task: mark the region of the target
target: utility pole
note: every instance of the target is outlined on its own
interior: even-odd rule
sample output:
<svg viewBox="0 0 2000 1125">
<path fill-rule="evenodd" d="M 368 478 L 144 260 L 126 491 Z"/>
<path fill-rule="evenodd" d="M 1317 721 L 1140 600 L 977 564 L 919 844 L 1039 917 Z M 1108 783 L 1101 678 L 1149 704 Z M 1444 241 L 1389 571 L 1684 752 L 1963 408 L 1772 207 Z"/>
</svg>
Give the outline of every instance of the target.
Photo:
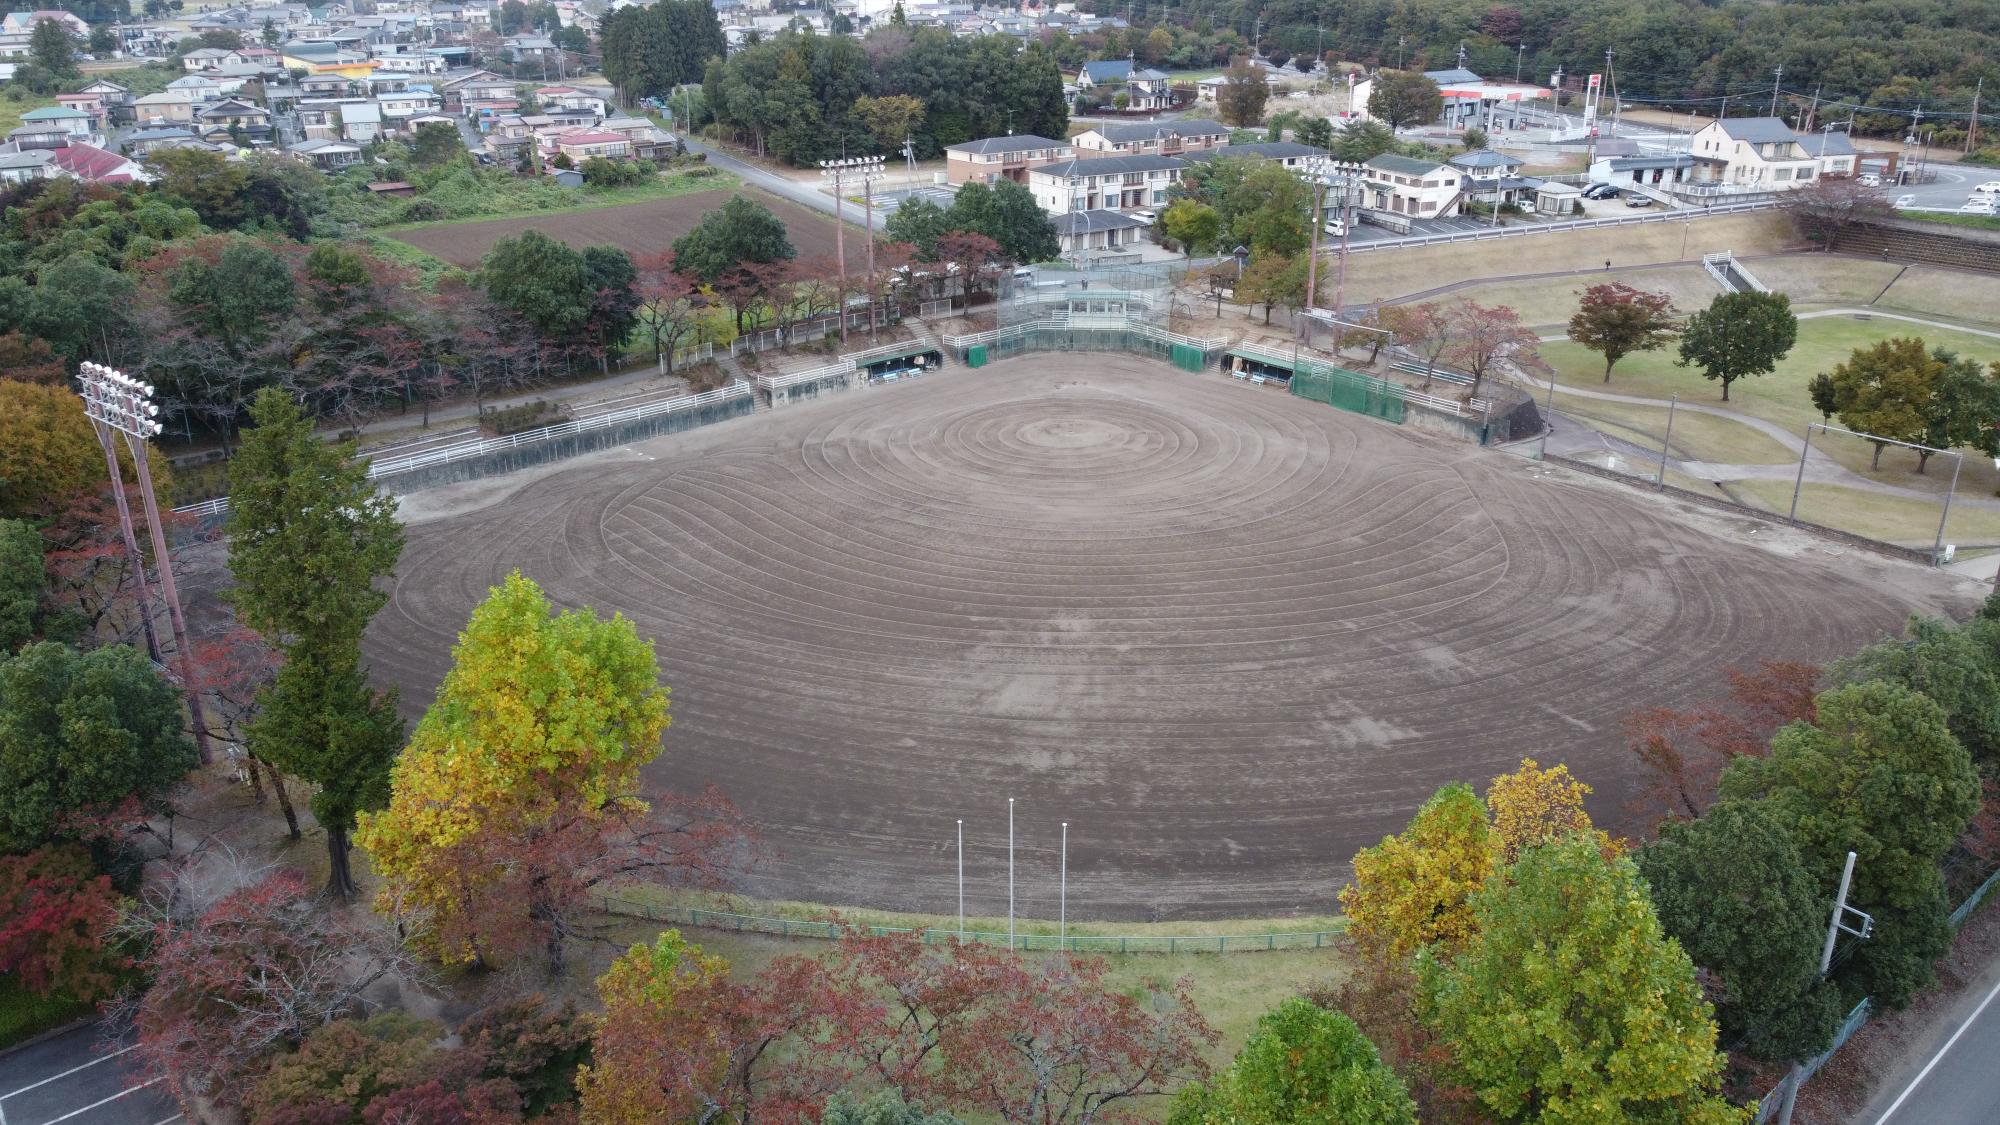
<svg viewBox="0 0 2000 1125">
<path fill-rule="evenodd" d="M 1457 66 L 1462 69 L 1465 65 L 1467 52 L 1464 41 L 1465 40 L 1461 39 L 1458 46 L 1457 53 Z"/>
<path fill-rule="evenodd" d="M 1404 67 L 1406 38 L 1403 34 L 1398 36 L 1398 64 L 1397 68 L 1400 72 Z"/>
<path fill-rule="evenodd" d="M 1780 91 L 1780 85 L 1783 71 L 1783 67 L 1780 63 L 1775 69 L 1774 84 L 1770 107 L 1769 116 L 1775 117 Z"/>
<path fill-rule="evenodd" d="M 1816 84 L 1801 132 L 1808 133 L 1814 130 L 1816 123 L 1816 117 L 1817 103 L 1820 98 L 1821 87 Z"/>
<path fill-rule="evenodd" d="M 842 218 L 845 179 L 850 175 L 858 176 L 866 186 L 881 176 L 883 157 L 860 157 L 820 161 L 822 184 L 831 182 L 835 203 L 837 276 L 837 302 L 840 320 L 840 335 L 843 344 L 847 342 L 846 263 L 844 248 L 844 223 Z M 872 283 L 872 194 L 864 204 L 868 208 L 870 273 Z"/>
<path fill-rule="evenodd" d="M 1856 853 L 1851 851 L 1847 855 L 1822 953 L 1820 976 L 1824 977 L 1829 972 L 1838 934 L 1845 932 L 1864 940 L 1872 935 L 1872 917 L 1864 912 L 1848 907 L 1846 901 L 1856 861 Z M 1778 1118 L 1778 1125 L 1790 1125 L 1803 1078 L 1795 1064 L 1793 1075 L 1782 1102 Z M 1858 929 L 1845 925 L 1843 919 L 1849 912 L 1859 917 L 1860 925 Z"/>
<path fill-rule="evenodd" d="M 1016 947 L 1015 940 L 1015 843 L 1014 812 L 1015 798 L 1009 797 L 1008 826 L 1008 948 L 1011 952 Z"/>
<path fill-rule="evenodd" d="M 1517 66 L 1515 78 L 1516 83 L 1520 83 L 1525 56 L 1525 43 L 1518 44 L 1517 55 Z"/>
<path fill-rule="evenodd" d="M 1976 147 L 1976 140 L 1979 127 L 1979 120 L 1980 108 L 1983 92 L 1983 75 L 1977 81 L 1965 139 L 1963 143 L 1962 151 L 1969 153 Z"/>
</svg>

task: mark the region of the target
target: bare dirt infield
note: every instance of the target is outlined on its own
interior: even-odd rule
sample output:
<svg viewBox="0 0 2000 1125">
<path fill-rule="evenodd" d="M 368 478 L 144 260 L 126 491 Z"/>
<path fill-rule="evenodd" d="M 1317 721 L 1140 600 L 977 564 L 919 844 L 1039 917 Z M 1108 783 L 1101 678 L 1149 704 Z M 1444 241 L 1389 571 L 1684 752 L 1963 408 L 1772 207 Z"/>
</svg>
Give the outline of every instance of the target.
<svg viewBox="0 0 2000 1125">
<path fill-rule="evenodd" d="M 573 212 L 446 224 L 396 232 L 390 236 L 463 268 L 473 268 L 497 242 L 532 229 L 579 249 L 591 245 L 615 245 L 638 257 L 662 252 L 699 223 L 702 215 L 721 206 L 736 190 L 715 190 L 651 201 Z M 800 259 L 833 258 L 835 241 L 832 217 L 754 189 L 741 191 L 765 205 L 783 222 Z"/>
<path fill-rule="evenodd" d="M 1711 695 L 1726 667 L 1768 657 L 1825 660 L 1896 627 L 1909 610 L 1966 609 L 1978 595 L 1918 567 L 1815 545 L 1773 552 L 1688 524 L 1676 509 L 1501 453 L 1440 440 L 1273 392 L 1132 357 L 1038 355 L 826 399 L 657 440 L 533 477 L 420 494 L 393 598 L 368 638 L 374 668 L 418 712 L 446 668 L 455 631 L 490 585 L 517 566 L 563 603 L 626 613 L 657 645 L 675 716 L 654 779 L 683 788 L 718 782 L 762 828 L 776 858 L 744 887 L 756 895 L 948 913 L 955 909 L 953 822 L 966 819 L 968 908 L 989 915 L 1006 910 L 1007 798 L 1016 797 L 1021 912 L 1054 916 L 1059 822 L 1070 821 L 1070 910 L 1079 917 L 1156 919 L 1324 911 L 1353 851 L 1401 827 L 1423 798 L 1448 780 L 1484 781 L 1526 756 L 1567 763 L 1598 788 L 1594 811 L 1614 827 L 1632 780 L 1618 727 L 1632 709 Z"/>
</svg>

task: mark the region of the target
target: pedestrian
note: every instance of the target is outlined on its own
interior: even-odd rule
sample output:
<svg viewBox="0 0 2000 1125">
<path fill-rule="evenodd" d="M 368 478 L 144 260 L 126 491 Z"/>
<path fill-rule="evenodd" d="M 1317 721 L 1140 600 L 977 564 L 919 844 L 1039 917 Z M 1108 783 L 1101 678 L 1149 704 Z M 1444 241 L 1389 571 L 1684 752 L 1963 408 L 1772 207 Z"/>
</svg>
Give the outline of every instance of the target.
<svg viewBox="0 0 2000 1125">
<path fill-rule="evenodd" d="M 1611 270 L 1612 262 L 1608 258 L 1605 262 L 1605 269 L 1607 273 Z"/>
</svg>

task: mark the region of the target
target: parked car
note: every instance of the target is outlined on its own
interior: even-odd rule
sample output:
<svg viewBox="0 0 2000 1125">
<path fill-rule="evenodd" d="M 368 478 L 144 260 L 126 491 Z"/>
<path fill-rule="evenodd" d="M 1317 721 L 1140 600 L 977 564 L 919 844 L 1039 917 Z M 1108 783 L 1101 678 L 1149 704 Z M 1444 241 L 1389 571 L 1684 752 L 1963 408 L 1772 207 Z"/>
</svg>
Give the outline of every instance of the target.
<svg viewBox="0 0 2000 1125">
<path fill-rule="evenodd" d="M 1975 194 L 1992 195 L 2000 195 L 2000 180 L 1984 182 L 1973 189 Z"/>
<path fill-rule="evenodd" d="M 1991 198 L 1974 197 L 1959 208 L 1960 213 L 1979 215 L 1995 215 L 1997 210 L 1995 201 Z"/>
<path fill-rule="evenodd" d="M 1915 198 L 1914 194 L 1905 194 L 1897 196 L 1892 206 L 1899 209 L 1915 207 Z"/>
<path fill-rule="evenodd" d="M 1877 187 L 1881 186 L 1881 178 L 1879 174 L 1870 172 L 1861 174 L 1857 177 L 1858 181 L 1862 186 L 1869 187 Z"/>
<path fill-rule="evenodd" d="M 1628 208 L 1643 208 L 1653 206 L 1655 201 L 1649 197 L 1634 194 L 1625 204 Z"/>
<path fill-rule="evenodd" d="M 1335 237 L 1342 237 L 1345 233 L 1345 223 L 1339 218 L 1330 218 L 1325 221 L 1323 228 L 1324 234 Z"/>
<path fill-rule="evenodd" d="M 1593 185 L 1582 193 L 1584 199 L 1604 200 L 1619 198 L 1622 193 L 1620 189 L 1608 183 Z"/>
<path fill-rule="evenodd" d="M 1158 219 L 1158 214 L 1151 210 L 1137 210 L 1129 213 L 1130 217 L 1145 223 L 1152 226 Z"/>
</svg>

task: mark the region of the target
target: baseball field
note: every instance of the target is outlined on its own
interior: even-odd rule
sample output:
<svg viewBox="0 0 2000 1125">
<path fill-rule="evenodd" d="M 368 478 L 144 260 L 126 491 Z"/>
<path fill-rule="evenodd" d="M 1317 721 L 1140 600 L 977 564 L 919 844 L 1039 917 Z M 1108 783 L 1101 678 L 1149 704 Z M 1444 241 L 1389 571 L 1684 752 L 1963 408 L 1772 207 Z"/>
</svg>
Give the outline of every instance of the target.
<svg viewBox="0 0 2000 1125">
<path fill-rule="evenodd" d="M 1017 907 L 1024 916 L 1054 917 L 1061 824 L 1069 824 L 1069 909 L 1073 917 L 1150 920 L 1325 911 L 1354 851 L 1399 828 L 1435 787 L 1458 778 L 1482 785 L 1526 756 L 1564 762 L 1597 788 L 1592 812 L 1615 828 L 1635 779 L 1619 727 L 1635 708 L 1695 701 L 1719 689 L 1723 669 L 1767 658 L 1824 660 L 1896 628 L 1909 611 L 1962 610 L 1975 599 L 1950 576 L 1721 514 L 1700 514 L 1609 484 L 1227 380 L 1124 356 L 1039 354 L 763 413 L 514 476 L 409 497 L 410 537 L 392 595 L 369 635 L 369 660 L 416 714 L 445 672 L 455 632 L 491 584 L 518 567 L 563 604 L 626 614 L 656 643 L 674 714 L 654 780 L 683 789 L 717 782 L 760 827 L 771 858 L 743 887 L 760 896 L 950 913 L 956 903 L 954 832 L 963 819 L 969 909 L 995 915 L 1007 905 L 1010 797 Z"/>
</svg>

